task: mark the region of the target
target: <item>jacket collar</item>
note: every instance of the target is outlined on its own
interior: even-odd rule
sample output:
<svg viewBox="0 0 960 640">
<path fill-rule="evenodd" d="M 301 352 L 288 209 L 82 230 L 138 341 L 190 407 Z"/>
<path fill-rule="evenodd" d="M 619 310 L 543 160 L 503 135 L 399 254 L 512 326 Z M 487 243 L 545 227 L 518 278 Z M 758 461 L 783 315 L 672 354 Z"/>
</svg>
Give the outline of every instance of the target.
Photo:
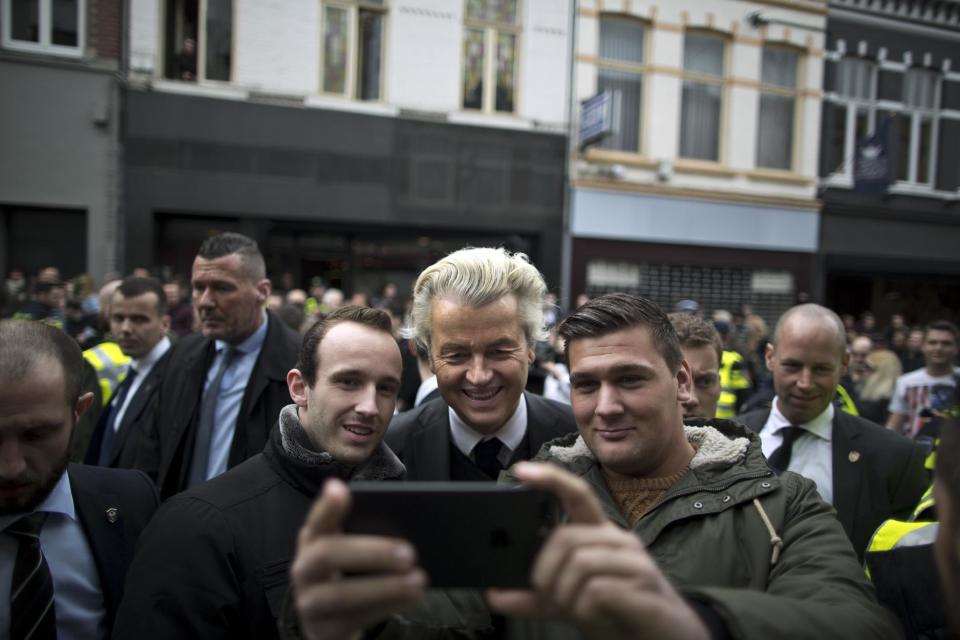
<svg viewBox="0 0 960 640">
<path fill-rule="evenodd" d="M 89 543 L 99 575 L 108 621 L 112 621 L 118 606 L 123 587 L 123 577 L 126 571 L 125 563 L 132 552 L 132 541 L 126 538 L 126 528 L 122 526 L 122 521 L 113 520 L 103 517 L 120 504 L 119 495 L 112 493 L 94 492 L 82 482 L 73 479 L 71 486 L 77 517 Z M 72 463 L 67 473 L 72 476 L 74 466 Z"/>
<path fill-rule="evenodd" d="M 736 499 L 720 503 L 716 510 L 722 510 L 776 489 L 780 484 L 768 467 L 761 451 L 759 437 L 740 425 L 728 420 L 711 420 L 690 419 L 684 422 L 685 433 L 689 441 L 699 448 L 691 463 L 690 471 L 664 493 L 653 510 L 638 523 L 638 531 L 642 529 L 644 542 L 649 545 L 666 526 L 680 518 L 707 514 L 710 510 L 689 509 L 685 502 L 673 499 L 706 491 L 722 491 Z M 595 457 L 578 434 L 574 433 L 554 440 L 543 448 L 535 459 L 560 464 L 576 475 L 584 477 L 595 489 L 608 518 L 625 528 L 629 527 L 612 498 L 604 489 L 606 485 Z M 742 480 L 751 480 L 762 477 L 766 479 L 761 486 L 750 484 L 738 485 Z M 657 514 L 662 505 L 668 506 L 667 513 Z"/>
<path fill-rule="evenodd" d="M 359 465 L 346 465 L 335 460 L 329 452 L 315 451 L 298 417 L 295 403 L 284 407 L 280 415 L 278 428 L 271 430 L 270 439 L 263 453 L 272 468 L 289 483 L 305 493 L 311 494 L 318 493 L 327 477 L 337 477 L 343 480 L 366 480 L 375 481 L 404 479 L 405 467 L 385 443 L 381 442 L 368 460 Z"/>
<path fill-rule="evenodd" d="M 702 420 L 687 420 L 684 425 L 687 440 L 698 449 L 690 464 L 690 470 L 724 470 L 744 460 L 751 445 L 759 447 L 759 438 L 736 424 L 725 420 L 709 422 Z M 575 470 L 579 469 L 583 471 L 596 464 L 596 459 L 579 434 L 572 434 L 551 442 L 546 449 L 549 458 Z"/>
</svg>

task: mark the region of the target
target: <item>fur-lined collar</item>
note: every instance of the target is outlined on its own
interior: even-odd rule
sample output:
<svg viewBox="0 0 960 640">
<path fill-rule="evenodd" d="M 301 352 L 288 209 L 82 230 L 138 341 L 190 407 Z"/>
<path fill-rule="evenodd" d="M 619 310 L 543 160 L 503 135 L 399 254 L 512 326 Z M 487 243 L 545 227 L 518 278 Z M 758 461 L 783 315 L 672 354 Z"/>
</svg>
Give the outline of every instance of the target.
<svg viewBox="0 0 960 640">
<path fill-rule="evenodd" d="M 346 465 L 335 460 L 331 454 L 325 451 L 316 451 L 299 419 L 297 405 L 291 404 L 282 408 L 279 419 L 279 428 L 283 453 L 301 464 L 316 467 L 326 467 L 331 469 L 334 475 L 345 479 L 374 481 L 402 478 L 405 474 L 405 467 L 393 452 L 381 441 L 370 458 L 360 465 Z"/>
<path fill-rule="evenodd" d="M 747 437 L 729 438 L 712 426 L 694 426 L 684 425 L 687 440 L 698 450 L 690 463 L 690 469 L 699 469 L 726 468 L 738 463 L 745 458 L 750 441 Z M 589 460 L 596 459 L 581 436 L 577 436 L 576 440 L 572 445 L 556 444 L 550 445 L 548 450 L 550 458 L 565 464 L 572 464 L 578 459 L 585 458 Z"/>
</svg>

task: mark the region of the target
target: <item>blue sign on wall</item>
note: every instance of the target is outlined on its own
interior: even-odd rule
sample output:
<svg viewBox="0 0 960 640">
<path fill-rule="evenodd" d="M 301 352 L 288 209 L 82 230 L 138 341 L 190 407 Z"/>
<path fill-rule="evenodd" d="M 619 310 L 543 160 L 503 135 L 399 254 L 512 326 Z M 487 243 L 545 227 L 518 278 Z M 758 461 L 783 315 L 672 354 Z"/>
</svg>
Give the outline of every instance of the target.
<svg viewBox="0 0 960 640">
<path fill-rule="evenodd" d="M 871 193 L 882 193 L 886 191 L 891 181 L 891 172 L 889 153 L 889 131 L 892 118 L 887 116 L 875 128 L 874 133 L 856 144 L 853 172 L 854 172 L 854 190 L 858 192 Z"/>
<path fill-rule="evenodd" d="M 593 142 L 601 140 L 612 132 L 612 94 L 608 91 L 604 91 L 594 96 L 581 102 L 579 143 L 581 150 Z"/>
</svg>

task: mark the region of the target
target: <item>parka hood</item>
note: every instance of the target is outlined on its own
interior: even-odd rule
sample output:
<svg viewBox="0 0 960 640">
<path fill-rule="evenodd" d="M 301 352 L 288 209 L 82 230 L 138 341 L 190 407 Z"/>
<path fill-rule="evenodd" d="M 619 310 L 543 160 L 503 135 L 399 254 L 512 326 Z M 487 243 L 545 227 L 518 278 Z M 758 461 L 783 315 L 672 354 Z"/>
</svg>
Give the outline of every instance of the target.
<svg viewBox="0 0 960 640">
<path fill-rule="evenodd" d="M 759 448 L 759 440 L 756 435 L 743 427 L 729 420 L 714 420 L 692 419 L 684 422 L 684 428 L 687 440 L 698 450 L 690 464 L 691 470 L 702 470 L 725 469 L 742 462 L 745 458 L 752 442 Z M 574 469 L 583 469 L 596 463 L 596 459 L 581 436 L 576 433 L 547 442 L 535 459 L 539 460 L 546 459 Z"/>
</svg>

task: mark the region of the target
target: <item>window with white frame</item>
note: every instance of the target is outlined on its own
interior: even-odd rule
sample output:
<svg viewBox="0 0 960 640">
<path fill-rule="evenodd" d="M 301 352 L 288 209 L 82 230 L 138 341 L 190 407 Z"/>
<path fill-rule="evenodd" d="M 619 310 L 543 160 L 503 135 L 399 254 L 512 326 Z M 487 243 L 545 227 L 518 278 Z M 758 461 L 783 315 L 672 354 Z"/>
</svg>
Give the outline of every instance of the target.
<svg viewBox="0 0 960 640">
<path fill-rule="evenodd" d="M 325 2 L 323 7 L 322 24 L 323 41 L 322 45 L 321 92 L 362 100 L 379 100 L 381 96 L 382 71 L 386 10 L 385 0 L 338 0 Z"/>
<path fill-rule="evenodd" d="M 83 54 L 86 4 L 86 0 L 2 0 L 2 43 L 5 48 L 74 57 L 79 57 Z"/>
<path fill-rule="evenodd" d="M 614 15 L 601 15 L 599 21 L 599 33 L 597 81 L 597 91 L 611 93 L 613 132 L 598 145 L 602 148 L 634 152 L 640 151 L 643 75 L 646 70 L 644 53 L 646 28 L 644 23 L 629 17 Z"/>
<path fill-rule="evenodd" d="M 712 161 L 720 161 L 720 145 L 724 84 L 726 41 L 721 35 L 703 32 L 689 31 L 685 34 L 684 43 L 680 141 L 679 156 L 685 158 Z"/>
<path fill-rule="evenodd" d="M 877 71 L 875 62 L 864 58 L 854 57 L 844 57 L 839 60 L 836 66 L 834 91 L 826 99 L 832 106 L 832 123 L 827 134 L 828 157 L 840 162 L 833 170 L 847 177 L 852 176 L 852 166 L 856 142 L 865 138 L 874 129 L 876 84 Z"/>
<path fill-rule="evenodd" d="M 796 111 L 798 100 L 798 75 L 800 56 L 797 51 L 782 46 L 768 45 L 763 48 L 761 64 L 761 81 L 759 103 L 756 155 L 756 166 L 764 168 L 788 170 L 793 169 Z"/>
<path fill-rule="evenodd" d="M 935 149 L 940 83 L 940 74 L 931 70 L 910 67 L 906 70 L 903 76 L 902 108 L 896 116 L 898 137 L 897 143 L 893 145 L 896 155 L 896 180 L 932 187 L 934 182 L 935 164 Z"/>
<path fill-rule="evenodd" d="M 888 152 L 895 181 L 918 187 L 933 188 L 935 182 L 942 74 L 932 70 L 845 55 L 836 62 L 835 87 L 825 98 L 833 111 L 833 123 L 827 135 L 828 157 L 843 160 L 834 173 L 851 179 L 853 159 L 857 145 L 878 130 L 887 130 Z"/>
<path fill-rule="evenodd" d="M 166 78 L 185 81 L 207 80 L 229 82 L 232 74 L 233 44 L 233 0 L 168 0 L 166 8 L 164 74 Z"/>
<path fill-rule="evenodd" d="M 466 0 L 463 51 L 463 90 L 462 105 L 464 109 L 480 110 L 489 113 L 499 112 L 512 113 L 516 107 L 517 56 L 519 49 L 519 0 Z"/>
</svg>

